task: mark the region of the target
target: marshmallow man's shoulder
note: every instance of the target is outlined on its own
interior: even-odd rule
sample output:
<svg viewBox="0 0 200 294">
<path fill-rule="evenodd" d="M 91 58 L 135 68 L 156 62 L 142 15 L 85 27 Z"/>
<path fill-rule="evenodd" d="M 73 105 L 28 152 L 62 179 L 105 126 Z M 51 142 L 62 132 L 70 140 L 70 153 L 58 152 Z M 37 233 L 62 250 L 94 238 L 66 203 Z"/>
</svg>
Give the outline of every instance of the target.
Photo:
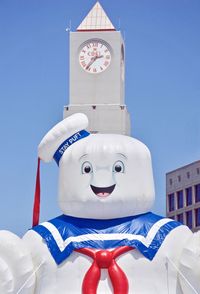
<svg viewBox="0 0 200 294">
<path fill-rule="evenodd" d="M 46 244 L 41 236 L 33 230 L 30 230 L 26 232 L 26 233 L 23 237 L 23 241 L 24 241 L 31 252 L 33 258 L 36 263 L 36 266 L 39 266 L 42 261 L 50 258 L 52 259 L 50 253 Z"/>
<path fill-rule="evenodd" d="M 38 294 L 39 293 L 55 293 L 55 292 L 48 292 L 50 287 L 52 291 L 54 286 L 52 285 L 56 285 L 56 277 L 55 273 L 57 269 L 57 265 L 53 259 L 44 240 L 43 241 L 42 237 L 33 230 L 29 230 L 23 237 L 23 240 L 28 248 L 30 250 L 34 265 L 35 265 L 35 273 L 37 281 L 36 287 L 34 293 Z M 46 284 L 44 283 L 43 282 L 41 278 L 44 274 L 46 277 Z"/>
<path fill-rule="evenodd" d="M 178 254 L 177 258 L 179 258 L 180 255 L 184 247 L 186 247 L 188 242 L 192 238 L 193 234 L 189 228 L 186 226 L 182 225 L 177 227 L 168 234 L 160 249 L 162 251 L 166 253 L 164 255 L 168 256 L 170 259 L 170 256 L 175 256 Z"/>
</svg>

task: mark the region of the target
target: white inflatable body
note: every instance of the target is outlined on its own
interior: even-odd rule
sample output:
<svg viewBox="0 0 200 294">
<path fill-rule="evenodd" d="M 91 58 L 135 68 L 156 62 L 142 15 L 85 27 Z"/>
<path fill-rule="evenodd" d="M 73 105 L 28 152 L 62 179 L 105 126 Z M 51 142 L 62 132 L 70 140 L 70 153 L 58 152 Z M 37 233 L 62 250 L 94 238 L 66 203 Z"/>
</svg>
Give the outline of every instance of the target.
<svg viewBox="0 0 200 294">
<path fill-rule="evenodd" d="M 129 293 L 161 294 L 196 293 L 189 289 L 189 292 L 183 292 L 180 287 L 178 280 L 178 274 L 177 269 L 179 266 L 180 255 L 183 248 L 183 243 L 187 244 L 187 240 L 191 237 L 191 232 L 186 227 L 179 227 L 172 232 L 166 239 L 162 247 L 151 262 L 136 250 L 131 251 L 122 255 L 117 261 L 118 265 L 124 270 L 129 282 Z M 40 270 L 37 274 L 37 284 L 34 294 L 50 294 L 57 293 L 61 294 L 72 293 L 81 293 L 81 287 L 84 276 L 91 265 L 92 259 L 88 258 L 82 254 L 75 252 L 64 262 L 58 267 L 52 257 L 46 245 L 37 233 L 30 231 L 25 235 L 24 239 L 27 245 L 31 249 L 36 266 L 37 267 L 42 263 Z M 113 292 L 107 270 L 103 268 L 102 274 L 97 293 L 105 294 Z"/>
<path fill-rule="evenodd" d="M 85 248 L 81 245 L 86 243 L 86 248 L 94 245 L 95 250 L 99 241 L 111 241 L 114 247 L 110 245 L 106 248 L 111 251 L 116 247 L 116 238 L 121 246 L 131 246 L 136 248 L 117 257 L 116 262 L 125 274 L 128 280 L 130 294 L 158 294 L 200 293 L 200 233 L 193 234 L 188 228 L 173 221 L 155 216 L 149 212 L 154 202 L 154 188 L 150 152 L 144 144 L 133 138 L 120 135 L 97 134 L 93 135 L 82 134 L 81 130 L 87 128 L 87 118 L 82 114 L 76 114 L 66 119 L 54 127 L 44 138 L 39 146 L 39 157 L 47 162 L 55 158 L 59 165 L 59 205 L 63 214 L 67 215 L 69 219 L 80 219 L 83 224 L 88 222 L 107 223 L 117 220 L 124 220 L 122 224 L 127 224 L 127 217 L 131 219 L 134 233 L 126 227 L 126 231 L 114 231 L 110 234 L 94 234 L 86 231 L 89 229 L 83 226 L 84 234 L 80 235 L 70 227 L 68 239 L 62 239 L 60 229 L 54 227 L 52 222 L 47 222 L 27 232 L 22 240 L 10 232 L 0 231 L 0 293 L 55 294 L 82 293 L 82 283 L 86 273 L 93 262 L 92 258 L 74 250 L 74 248 Z M 97 293 L 104 293 L 127 294 L 128 291 L 114 292 L 107 268 L 102 268 Z M 57 263 L 54 254 L 57 247 L 64 251 L 73 244 L 72 252 Z M 148 250 L 140 248 L 144 245 L 157 251 L 148 259 Z M 148 217 L 156 218 L 155 224 L 148 222 Z M 88 290 L 84 294 L 92 294 L 96 293 Z M 145 224 L 140 222 L 145 216 Z M 64 235 L 68 228 L 63 228 Z M 99 250 L 106 249 L 99 246 Z M 55 239 L 49 241 L 54 235 Z M 44 231 L 40 234 L 41 227 Z"/>
</svg>

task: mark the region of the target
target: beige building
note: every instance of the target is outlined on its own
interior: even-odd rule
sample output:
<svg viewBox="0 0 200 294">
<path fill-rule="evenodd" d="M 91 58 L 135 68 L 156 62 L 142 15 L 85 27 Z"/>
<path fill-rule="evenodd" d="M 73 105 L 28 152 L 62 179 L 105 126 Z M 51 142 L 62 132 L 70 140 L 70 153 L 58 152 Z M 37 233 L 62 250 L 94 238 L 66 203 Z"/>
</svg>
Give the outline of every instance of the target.
<svg viewBox="0 0 200 294">
<path fill-rule="evenodd" d="M 185 224 L 194 232 L 200 229 L 200 160 L 177 169 L 167 173 L 166 176 L 166 216 L 172 218 Z"/>
</svg>

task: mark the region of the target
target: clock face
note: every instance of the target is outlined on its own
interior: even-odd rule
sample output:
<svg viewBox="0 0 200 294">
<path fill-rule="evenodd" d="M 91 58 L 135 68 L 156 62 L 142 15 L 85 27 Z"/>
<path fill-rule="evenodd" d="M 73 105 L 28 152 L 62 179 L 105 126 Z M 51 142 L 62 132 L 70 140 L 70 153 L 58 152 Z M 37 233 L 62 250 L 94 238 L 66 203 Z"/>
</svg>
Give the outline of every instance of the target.
<svg viewBox="0 0 200 294">
<path fill-rule="evenodd" d="M 93 39 L 95 40 L 90 40 L 84 43 L 80 51 L 79 56 L 79 62 L 82 68 L 87 72 L 93 74 L 97 74 L 102 72 L 106 70 L 109 66 L 111 62 L 111 50 L 106 42 L 102 41 L 103 40 Z"/>
</svg>

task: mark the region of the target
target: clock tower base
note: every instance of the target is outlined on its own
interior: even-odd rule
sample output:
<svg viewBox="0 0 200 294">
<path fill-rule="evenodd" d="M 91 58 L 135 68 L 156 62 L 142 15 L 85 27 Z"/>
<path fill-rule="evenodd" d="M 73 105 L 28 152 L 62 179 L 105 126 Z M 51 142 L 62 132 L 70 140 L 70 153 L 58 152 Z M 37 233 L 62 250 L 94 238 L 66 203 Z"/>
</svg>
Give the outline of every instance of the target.
<svg viewBox="0 0 200 294">
<path fill-rule="evenodd" d="M 92 105 L 82 104 L 72 104 L 64 107 L 64 118 L 65 118 L 75 113 L 80 112 L 86 114 L 89 120 L 90 124 L 89 123 L 90 128 L 88 131 L 92 133 L 114 133 L 126 135 L 130 136 L 130 119 L 129 114 L 127 110 L 126 105 L 110 104 L 111 105 L 105 104 Z"/>
</svg>

